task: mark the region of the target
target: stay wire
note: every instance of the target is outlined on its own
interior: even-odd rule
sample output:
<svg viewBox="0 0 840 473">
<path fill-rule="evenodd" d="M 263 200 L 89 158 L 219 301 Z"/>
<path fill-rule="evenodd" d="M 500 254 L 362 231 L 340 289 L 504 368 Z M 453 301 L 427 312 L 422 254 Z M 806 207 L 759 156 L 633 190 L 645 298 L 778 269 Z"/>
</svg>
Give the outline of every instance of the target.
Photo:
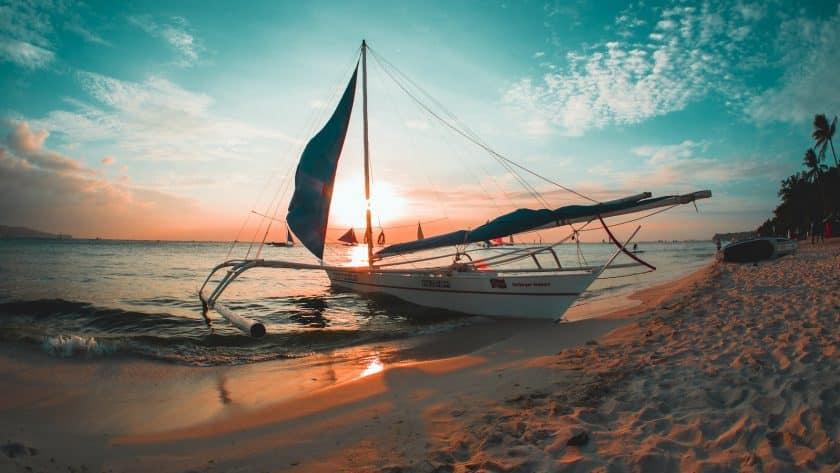
<svg viewBox="0 0 840 473">
<path fill-rule="evenodd" d="M 465 125 L 461 124 L 459 120 L 441 104 L 435 100 L 418 85 L 395 66 L 380 55 L 375 51 L 369 48 L 374 57 L 386 64 L 402 77 L 430 99 L 463 128 L 468 131 L 464 131 L 444 120 L 429 107 L 408 91 L 390 72 L 389 76 L 419 105 L 451 129 L 497 158 L 552 185 L 578 196 L 593 203 L 598 203 L 598 201 L 570 188 L 548 178 L 510 159 L 493 149 L 482 140 Z"/>
<path fill-rule="evenodd" d="M 376 55 L 372 55 L 375 64 L 381 69 L 402 92 L 411 97 L 410 93 L 400 86 L 400 83 L 392 77 L 380 58 Z M 502 211 L 498 203 L 494 193 L 488 191 L 483 182 L 479 178 L 478 184 L 484 192 L 489 197 L 497 211 Z M 482 173 L 492 179 L 496 185 L 496 189 L 501 189 L 508 201 L 512 203 L 514 202 L 510 195 L 498 182 L 492 175 L 479 165 Z M 431 187 L 434 191 L 435 199 L 439 207 L 443 209 L 444 215 L 448 217 L 446 205 L 442 205 L 441 200 L 441 194 L 433 184 Z M 465 166 L 462 160 L 454 160 L 461 165 L 468 174 L 473 174 L 472 170 Z M 429 111 L 421 107 L 421 110 L 427 114 Z M 427 181 L 431 184 L 427 174 Z"/>
<path fill-rule="evenodd" d="M 505 168 L 529 193 L 533 198 L 546 207 L 551 207 L 534 187 L 511 168 L 510 164 L 516 164 L 501 155 L 475 137 L 471 136 L 469 132 L 465 131 L 446 120 L 433 110 L 408 89 L 404 84 L 399 81 L 383 63 L 381 63 L 382 68 L 386 73 L 397 85 L 407 95 L 419 106 L 428 113 L 447 127 L 458 134 L 485 150 Z M 378 61 L 382 58 L 374 52 L 373 57 Z M 540 177 L 535 173 L 528 171 Z"/>
</svg>

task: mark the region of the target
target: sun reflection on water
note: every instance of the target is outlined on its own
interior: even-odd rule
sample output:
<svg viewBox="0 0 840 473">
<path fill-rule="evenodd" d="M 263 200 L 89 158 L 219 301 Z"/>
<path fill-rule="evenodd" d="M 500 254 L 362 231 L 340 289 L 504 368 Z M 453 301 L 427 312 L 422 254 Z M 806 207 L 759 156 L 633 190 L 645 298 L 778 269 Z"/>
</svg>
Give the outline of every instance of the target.
<svg viewBox="0 0 840 473">
<path fill-rule="evenodd" d="M 348 255 L 350 259 L 349 266 L 367 266 L 368 264 L 367 245 L 355 245 L 349 249 L 349 253 Z"/>
<path fill-rule="evenodd" d="M 380 360 L 378 354 L 374 354 L 371 358 L 366 368 L 360 373 L 359 378 L 361 378 L 375 374 L 383 371 L 384 367 L 383 363 Z"/>
</svg>

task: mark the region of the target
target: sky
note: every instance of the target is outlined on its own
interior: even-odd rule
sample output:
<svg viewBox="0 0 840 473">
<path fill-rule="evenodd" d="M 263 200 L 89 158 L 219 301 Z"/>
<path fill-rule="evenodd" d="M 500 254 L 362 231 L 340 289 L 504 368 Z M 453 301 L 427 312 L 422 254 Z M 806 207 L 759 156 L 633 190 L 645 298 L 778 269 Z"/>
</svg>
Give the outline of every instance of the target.
<svg viewBox="0 0 840 473">
<path fill-rule="evenodd" d="M 368 40 L 369 99 L 374 221 L 393 241 L 411 238 L 421 221 L 426 235 L 475 226 L 518 207 L 542 207 L 500 164 L 478 147 L 455 134 L 404 94 L 388 72 L 449 121 L 464 125 L 495 151 L 547 178 L 599 201 L 650 191 L 656 196 L 711 188 L 714 198 L 645 219 L 641 239 L 709 239 L 714 233 L 754 229 L 773 214 L 780 180 L 800 170 L 815 113 L 840 114 L 840 4 L 836 2 L 738 2 L 389 1 L 101 2 L 0 0 L 0 222 L 80 237 L 207 240 L 261 239 L 265 229 L 254 211 L 284 219 L 299 151 L 328 118 L 358 59 L 361 39 Z M 358 98 L 338 172 L 328 237 L 363 223 L 361 116 Z M 548 183 L 523 175 L 551 206 L 586 202 Z M 282 223 L 274 222 L 268 240 L 280 238 Z M 584 237 L 599 242 L 602 234 Z"/>
</svg>

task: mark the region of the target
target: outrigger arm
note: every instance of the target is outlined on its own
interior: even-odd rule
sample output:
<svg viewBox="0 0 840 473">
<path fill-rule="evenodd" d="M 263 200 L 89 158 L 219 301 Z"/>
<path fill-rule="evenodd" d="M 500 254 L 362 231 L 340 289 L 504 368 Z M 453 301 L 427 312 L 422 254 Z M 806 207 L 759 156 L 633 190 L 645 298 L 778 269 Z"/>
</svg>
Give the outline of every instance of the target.
<svg viewBox="0 0 840 473">
<path fill-rule="evenodd" d="M 210 325 L 210 320 L 207 314 L 210 309 L 214 309 L 232 324 L 250 336 L 260 338 L 266 334 L 265 326 L 261 323 L 240 315 L 218 301 L 218 299 L 227 286 L 244 272 L 250 269 L 258 267 L 319 270 L 324 269 L 321 265 L 258 259 L 227 260 L 213 268 L 197 292 L 202 303 L 202 314 L 206 322 Z M 219 270 L 224 268 L 228 268 L 225 275 L 210 294 L 206 294 L 205 289 L 213 275 Z"/>
</svg>

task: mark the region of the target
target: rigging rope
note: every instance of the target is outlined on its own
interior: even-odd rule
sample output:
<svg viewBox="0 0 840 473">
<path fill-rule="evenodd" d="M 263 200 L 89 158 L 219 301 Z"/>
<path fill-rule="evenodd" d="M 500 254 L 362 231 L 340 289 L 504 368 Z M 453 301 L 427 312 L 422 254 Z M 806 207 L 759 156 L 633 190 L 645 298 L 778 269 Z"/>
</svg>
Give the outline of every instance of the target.
<svg viewBox="0 0 840 473">
<path fill-rule="evenodd" d="M 513 173 L 516 178 L 532 193 L 536 193 L 535 198 L 541 202 L 545 202 L 544 198 L 529 184 L 523 180 L 519 174 L 509 168 L 513 166 L 559 188 L 592 202 L 597 203 L 598 201 L 572 189 L 556 182 L 526 167 L 519 164 L 494 150 L 464 125 L 450 112 L 396 67 L 372 49 L 368 48 L 372 55 L 380 64 L 386 73 L 411 99 L 435 118 L 452 130 L 483 149 L 502 162 L 504 167 Z M 451 117 L 461 128 L 456 126 L 444 119 L 421 100 L 409 91 L 407 87 L 400 82 L 388 68 L 392 69 L 435 103 L 445 113 Z"/>
<path fill-rule="evenodd" d="M 509 166 L 508 160 L 500 155 L 467 132 L 455 126 L 451 123 L 444 119 L 421 100 L 409 91 L 407 87 L 398 80 L 384 64 L 380 62 L 381 58 L 378 54 L 374 53 L 373 57 L 380 65 L 385 73 L 394 81 L 397 86 L 419 106 L 433 117 L 449 128 L 469 141 L 484 149 L 499 162 L 529 193 L 532 197 L 546 207 L 550 206 L 535 188 L 526 181 Z"/>
<path fill-rule="evenodd" d="M 477 183 L 484 194 L 491 202 L 497 213 L 502 213 L 506 207 L 500 207 L 497 201 L 495 192 L 491 192 L 481 179 L 477 179 Z M 503 186 L 499 184 L 495 176 L 488 172 L 479 164 L 478 165 L 483 174 L 492 180 L 495 185 L 493 188 L 500 190 L 510 204 L 515 205 L 515 201 Z M 389 72 L 382 62 L 382 59 L 372 56 L 374 59 L 373 64 L 377 65 L 384 74 L 375 75 L 381 81 L 383 76 L 388 76 L 390 80 L 389 84 L 393 81 L 404 95 L 406 90 L 398 86 L 401 85 L 392 77 L 390 77 Z M 429 179 L 429 175 L 425 174 L 427 180 L 429 184 L 430 189 L 433 189 L 435 199 L 439 207 L 443 209 L 444 214 L 448 219 L 447 209 L 447 205 L 441 205 L 441 193 L 433 182 Z M 463 160 L 457 159 L 454 161 L 463 168 L 469 175 L 473 170 L 469 168 Z M 444 108 L 433 97 L 429 96 L 430 100 L 436 103 L 439 107 Z M 402 115 L 398 107 L 394 107 L 398 114 Z M 426 110 L 421 108 L 422 111 L 428 113 Z M 406 78 L 410 83 L 412 79 Z M 389 103 L 396 103 L 393 100 Z M 445 146 L 452 147 L 450 144 Z"/>
</svg>

